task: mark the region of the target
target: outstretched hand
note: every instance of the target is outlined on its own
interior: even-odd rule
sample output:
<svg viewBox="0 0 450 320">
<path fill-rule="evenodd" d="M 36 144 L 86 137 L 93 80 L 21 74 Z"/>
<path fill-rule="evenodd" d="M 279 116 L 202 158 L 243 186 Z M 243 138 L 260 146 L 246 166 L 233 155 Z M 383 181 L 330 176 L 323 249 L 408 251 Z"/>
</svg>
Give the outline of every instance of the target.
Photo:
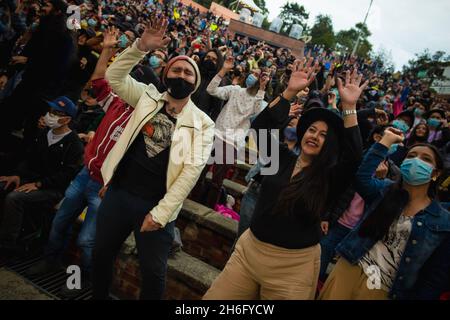
<svg viewBox="0 0 450 320">
<path fill-rule="evenodd" d="M 142 35 L 137 45 L 139 50 L 146 52 L 163 48 L 167 46 L 170 41 L 170 37 L 164 36 L 168 25 L 168 20 L 165 18 L 153 18 L 148 22 Z"/>
<path fill-rule="evenodd" d="M 314 64 L 314 59 L 310 58 L 309 60 L 304 59 L 295 61 L 292 68 L 292 73 L 289 81 L 287 90 L 292 92 L 294 96 L 300 91 L 301 91 L 308 87 L 312 83 L 315 78 L 316 74 L 314 72 L 318 65 L 318 61 Z"/>
<path fill-rule="evenodd" d="M 118 37 L 119 31 L 113 27 L 108 27 L 108 29 L 104 32 L 103 37 L 103 48 L 106 49 L 111 49 L 116 47 L 119 41 L 118 42 Z"/>
<path fill-rule="evenodd" d="M 362 73 L 358 74 L 358 71 L 355 67 L 354 72 L 346 71 L 345 86 L 340 78 L 337 79 L 337 85 L 342 103 L 342 108 L 345 110 L 352 109 L 356 109 L 356 104 L 358 100 L 362 93 L 368 85 L 369 81 L 367 80 L 364 84 L 360 85 L 363 77 Z"/>
</svg>

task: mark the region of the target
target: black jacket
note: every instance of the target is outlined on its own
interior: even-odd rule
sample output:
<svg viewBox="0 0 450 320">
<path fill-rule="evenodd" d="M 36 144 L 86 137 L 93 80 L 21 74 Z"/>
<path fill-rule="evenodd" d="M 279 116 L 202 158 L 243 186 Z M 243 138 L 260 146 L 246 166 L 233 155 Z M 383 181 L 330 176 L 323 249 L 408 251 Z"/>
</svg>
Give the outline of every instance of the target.
<svg viewBox="0 0 450 320">
<path fill-rule="evenodd" d="M 20 176 L 22 182 L 42 182 L 42 189 L 56 189 L 63 193 L 82 166 L 84 149 L 82 142 L 74 131 L 70 133 L 57 143 L 50 146 L 48 146 L 47 134 L 49 130 L 43 130 L 40 134 L 30 146 L 25 155 L 25 159 L 18 165 L 15 175 Z"/>
</svg>

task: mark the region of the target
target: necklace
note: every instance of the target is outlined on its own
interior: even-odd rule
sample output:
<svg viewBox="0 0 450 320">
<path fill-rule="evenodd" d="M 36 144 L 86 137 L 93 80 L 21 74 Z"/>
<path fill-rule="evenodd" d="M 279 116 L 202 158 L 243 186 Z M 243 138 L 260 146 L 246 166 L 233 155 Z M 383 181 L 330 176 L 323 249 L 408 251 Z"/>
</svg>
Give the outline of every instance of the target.
<svg viewBox="0 0 450 320">
<path fill-rule="evenodd" d="M 293 172 L 292 177 L 296 176 L 301 170 L 302 169 L 302 165 L 301 162 L 300 157 L 299 157 L 295 164 L 295 166 Z"/>
</svg>

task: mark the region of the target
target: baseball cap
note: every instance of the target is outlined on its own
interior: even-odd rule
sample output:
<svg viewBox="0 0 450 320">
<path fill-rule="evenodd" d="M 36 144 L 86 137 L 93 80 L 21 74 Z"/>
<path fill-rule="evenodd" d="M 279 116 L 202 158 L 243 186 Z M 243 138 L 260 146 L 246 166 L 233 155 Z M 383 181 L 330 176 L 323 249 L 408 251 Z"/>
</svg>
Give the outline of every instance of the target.
<svg viewBox="0 0 450 320">
<path fill-rule="evenodd" d="M 57 98 L 52 101 L 47 101 L 47 102 L 51 109 L 62 112 L 73 118 L 75 118 L 77 114 L 77 106 L 68 98 L 64 96 L 62 96 Z"/>
</svg>

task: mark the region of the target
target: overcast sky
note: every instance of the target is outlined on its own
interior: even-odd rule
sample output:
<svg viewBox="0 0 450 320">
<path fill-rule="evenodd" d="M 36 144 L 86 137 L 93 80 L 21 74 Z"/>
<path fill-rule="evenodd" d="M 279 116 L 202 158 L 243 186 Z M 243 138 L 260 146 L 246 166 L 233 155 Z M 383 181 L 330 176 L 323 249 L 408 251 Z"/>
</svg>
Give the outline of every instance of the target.
<svg viewBox="0 0 450 320">
<path fill-rule="evenodd" d="M 381 46 L 391 52 L 396 69 L 400 69 L 409 59 L 413 58 L 415 53 L 423 51 L 427 47 L 433 52 L 440 50 L 450 53 L 450 0 L 374 0 L 367 24 L 373 35 L 369 38 L 376 52 Z M 358 22 L 362 22 L 369 6 L 370 0 L 298 0 L 292 1 L 303 5 L 310 14 L 309 25 L 313 24 L 316 16 L 320 13 L 330 15 L 333 21 L 335 32 L 352 27 Z M 269 11 L 269 21 L 279 14 L 281 8 L 286 1 L 274 0 L 266 0 L 266 4 Z"/>
</svg>

